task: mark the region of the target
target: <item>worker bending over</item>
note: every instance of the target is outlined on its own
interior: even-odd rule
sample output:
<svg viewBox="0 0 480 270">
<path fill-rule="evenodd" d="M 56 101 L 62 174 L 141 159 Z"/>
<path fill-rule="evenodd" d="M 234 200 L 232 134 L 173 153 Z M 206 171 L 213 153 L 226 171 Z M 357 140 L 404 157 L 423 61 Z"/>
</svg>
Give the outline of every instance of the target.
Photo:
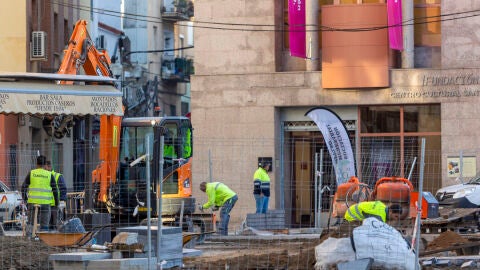
<svg viewBox="0 0 480 270">
<path fill-rule="evenodd" d="M 387 207 L 383 202 L 379 201 L 365 201 L 353 205 L 349 207 L 345 213 L 345 219 L 350 222 L 355 221 L 362 221 L 367 218 L 371 217 L 375 217 L 381 221 L 386 222 L 386 220 L 399 220 L 402 213 L 402 209 L 400 205 L 396 204 L 392 204 L 391 206 Z"/>
<path fill-rule="evenodd" d="M 200 212 L 211 207 L 218 209 L 220 206 L 220 217 L 221 221 L 220 223 L 219 234 L 224 235 L 228 235 L 228 225 L 230 217 L 230 213 L 234 206 L 238 198 L 237 194 L 224 184 L 219 182 L 214 182 L 210 183 L 202 182 L 200 185 L 200 190 L 206 193 L 208 197 L 208 201 L 204 204 L 199 206 Z"/>
</svg>

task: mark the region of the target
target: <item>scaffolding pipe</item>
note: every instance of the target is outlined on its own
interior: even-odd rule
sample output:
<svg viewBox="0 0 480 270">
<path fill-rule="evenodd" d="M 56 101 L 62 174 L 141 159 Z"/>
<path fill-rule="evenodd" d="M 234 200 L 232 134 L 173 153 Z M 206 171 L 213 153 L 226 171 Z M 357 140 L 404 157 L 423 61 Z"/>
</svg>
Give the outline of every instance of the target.
<svg viewBox="0 0 480 270">
<path fill-rule="evenodd" d="M 146 203 L 147 205 L 147 239 L 148 261 L 148 269 L 151 269 L 150 265 L 151 263 L 151 199 L 150 194 L 148 194 Z M 147 192 L 149 192 L 150 188 L 151 181 L 150 166 L 150 148 L 146 146 L 146 153 L 145 157 L 146 165 L 146 180 Z M 150 140 L 148 135 L 146 135 L 146 145 L 149 146 L 150 144 Z"/>
<path fill-rule="evenodd" d="M 419 261 L 420 239 L 420 232 L 421 220 L 420 222 L 421 217 L 423 193 L 424 168 L 425 162 L 425 138 L 422 138 L 421 143 L 421 154 L 420 167 L 419 188 L 418 193 L 417 212 L 415 226 L 415 233 L 414 237 L 415 241 L 414 243 L 415 245 L 415 257 L 416 269 L 419 269 Z"/>
<path fill-rule="evenodd" d="M 161 269 L 160 252 L 162 240 L 162 204 L 163 182 L 163 177 L 164 155 L 164 135 L 162 134 L 160 138 L 160 159 L 159 164 L 160 162 L 159 171 L 159 176 L 157 180 L 157 197 L 156 195 L 157 203 L 157 217 L 158 215 L 157 222 L 157 248 L 156 252 L 157 260 L 157 268 L 160 266 Z"/>
</svg>

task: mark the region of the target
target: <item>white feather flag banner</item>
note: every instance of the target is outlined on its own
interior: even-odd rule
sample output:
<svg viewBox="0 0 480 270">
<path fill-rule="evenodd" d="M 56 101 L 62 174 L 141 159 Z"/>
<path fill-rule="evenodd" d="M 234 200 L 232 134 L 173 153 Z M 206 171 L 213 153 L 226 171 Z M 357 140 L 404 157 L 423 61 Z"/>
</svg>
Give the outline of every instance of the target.
<svg viewBox="0 0 480 270">
<path fill-rule="evenodd" d="M 317 107 L 308 111 L 305 115 L 311 118 L 316 124 L 320 130 L 323 136 L 333 163 L 335 171 L 337 185 L 346 182 L 351 176 L 355 176 L 355 163 L 351 143 L 344 125 L 338 115 L 326 108 L 322 107 Z"/>
</svg>

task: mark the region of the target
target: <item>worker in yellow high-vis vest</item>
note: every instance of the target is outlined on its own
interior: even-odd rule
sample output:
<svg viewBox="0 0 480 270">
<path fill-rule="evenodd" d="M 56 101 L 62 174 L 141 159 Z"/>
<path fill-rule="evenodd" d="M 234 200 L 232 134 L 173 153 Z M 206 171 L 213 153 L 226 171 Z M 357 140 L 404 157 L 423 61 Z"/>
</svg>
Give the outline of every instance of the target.
<svg viewBox="0 0 480 270">
<path fill-rule="evenodd" d="M 398 220 L 402 214 L 402 210 L 401 206 L 397 204 L 393 204 L 388 207 L 381 201 L 364 201 L 353 205 L 349 207 L 345 213 L 345 219 L 350 222 L 355 221 L 362 221 L 367 218 L 372 217 L 379 219 L 381 221 L 385 222 L 388 220 Z"/>
<path fill-rule="evenodd" d="M 28 175 L 27 175 L 21 188 L 24 201 L 27 201 L 28 218 L 29 227 L 34 224 L 34 213 L 35 209 L 34 205 L 39 205 L 38 218 L 40 222 L 40 230 L 47 231 L 49 230 L 49 224 L 51 216 L 51 203 L 53 199 L 57 205 L 59 200 L 58 191 L 54 177 L 51 172 L 44 169 L 46 162 L 46 157 L 42 155 L 37 157 L 36 164 L 36 168 L 30 171 Z"/>
<path fill-rule="evenodd" d="M 51 207 L 51 228 L 56 229 L 57 226 L 61 224 L 65 217 L 64 212 L 66 207 L 67 191 L 65 180 L 62 174 L 58 172 L 55 172 L 52 168 L 51 161 L 46 161 L 45 169 L 51 172 L 55 179 L 56 184 L 58 191 L 58 195 L 59 201 L 57 206 L 54 200 L 52 200 Z"/>
<path fill-rule="evenodd" d="M 203 205 L 199 205 L 199 209 L 202 211 L 211 207 L 215 210 L 221 207 L 220 212 L 220 220 L 219 234 L 224 235 L 228 235 L 228 226 L 230 217 L 230 213 L 234 206 L 238 198 L 237 194 L 226 185 L 220 182 L 214 182 L 210 183 L 202 182 L 200 185 L 200 190 L 206 193 L 208 197 L 208 201 Z"/>
<path fill-rule="evenodd" d="M 258 164 L 258 168 L 255 172 L 253 176 L 253 180 L 254 186 L 253 192 L 256 203 L 256 213 L 266 213 L 268 209 L 269 200 L 270 194 L 270 178 L 268 174 L 271 168 L 271 163 L 268 161 L 263 161 Z"/>
</svg>

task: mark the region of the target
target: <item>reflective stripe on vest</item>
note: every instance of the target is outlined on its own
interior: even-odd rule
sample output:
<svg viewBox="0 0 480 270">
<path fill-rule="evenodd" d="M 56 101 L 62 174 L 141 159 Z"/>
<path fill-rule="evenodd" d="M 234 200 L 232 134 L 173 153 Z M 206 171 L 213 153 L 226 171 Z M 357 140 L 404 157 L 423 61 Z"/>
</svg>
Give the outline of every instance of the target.
<svg viewBox="0 0 480 270">
<path fill-rule="evenodd" d="M 364 217 L 360 210 L 359 209 L 359 204 L 357 203 L 354 208 L 355 208 L 355 213 L 352 213 L 349 207 L 347 210 L 349 215 L 353 218 L 358 221 L 362 221 L 364 218 Z"/>
<path fill-rule="evenodd" d="M 54 200 L 52 189 L 50 185 L 51 179 L 51 172 L 43 169 L 35 169 L 30 172 L 30 183 L 28 191 L 28 199 L 27 203 L 36 204 L 51 204 L 52 200 Z"/>
</svg>

